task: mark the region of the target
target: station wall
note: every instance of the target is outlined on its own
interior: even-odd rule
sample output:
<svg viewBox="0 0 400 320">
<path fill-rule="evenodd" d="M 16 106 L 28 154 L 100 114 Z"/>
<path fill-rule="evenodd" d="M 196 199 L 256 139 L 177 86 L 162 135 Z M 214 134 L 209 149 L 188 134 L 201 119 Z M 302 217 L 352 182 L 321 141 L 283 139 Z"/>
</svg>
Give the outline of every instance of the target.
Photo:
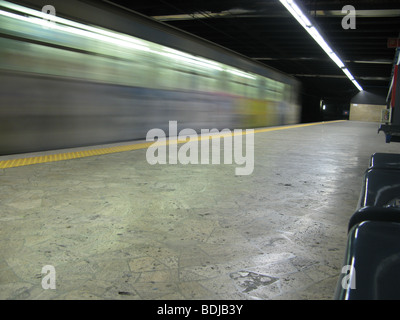
<svg viewBox="0 0 400 320">
<path fill-rule="evenodd" d="M 349 120 L 356 121 L 377 122 L 381 122 L 381 118 L 382 110 L 386 108 L 386 100 L 384 92 L 374 92 L 362 91 L 352 98 L 350 106 L 350 115 Z"/>
<path fill-rule="evenodd" d="M 386 109 L 386 105 L 361 104 L 351 103 L 350 110 L 350 116 L 349 120 L 354 121 L 378 122 L 381 122 L 381 118 L 382 110 Z"/>
</svg>

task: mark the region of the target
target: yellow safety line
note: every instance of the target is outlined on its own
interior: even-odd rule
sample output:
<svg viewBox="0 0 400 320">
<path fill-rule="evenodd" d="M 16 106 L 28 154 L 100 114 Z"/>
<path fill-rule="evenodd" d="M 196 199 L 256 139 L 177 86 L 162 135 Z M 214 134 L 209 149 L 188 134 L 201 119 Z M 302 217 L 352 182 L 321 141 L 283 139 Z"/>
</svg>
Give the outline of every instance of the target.
<svg viewBox="0 0 400 320">
<path fill-rule="evenodd" d="M 12 168 L 36 164 L 60 161 L 108 154 L 143 149 L 147 148 L 154 144 L 154 142 L 147 142 L 143 143 L 139 143 L 131 145 L 120 146 L 73 152 L 68 152 L 59 154 L 39 156 L 18 159 L 4 160 L 0 161 L 0 169 Z M 259 133 L 276 131 L 281 130 L 298 128 L 329 123 L 342 122 L 347 120 L 337 120 L 339 121 L 321 122 L 311 123 L 305 124 L 284 126 L 259 129 L 255 129 L 253 133 Z M 247 134 L 245 129 L 241 133 L 219 134 L 203 137 L 198 137 L 197 140 L 207 139 L 211 138 L 212 139 L 219 138 L 230 135 Z M 164 143 L 168 144 L 172 143 L 175 144 L 186 143 L 186 141 L 174 139 L 175 140 L 169 140 Z"/>
</svg>

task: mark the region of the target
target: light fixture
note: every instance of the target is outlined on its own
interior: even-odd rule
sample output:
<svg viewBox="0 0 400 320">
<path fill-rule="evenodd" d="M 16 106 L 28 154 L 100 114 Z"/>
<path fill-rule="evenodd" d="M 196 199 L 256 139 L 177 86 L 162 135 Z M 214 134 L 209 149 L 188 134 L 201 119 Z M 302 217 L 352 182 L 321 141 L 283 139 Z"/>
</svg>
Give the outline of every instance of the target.
<svg viewBox="0 0 400 320">
<path fill-rule="evenodd" d="M 363 89 L 358 83 L 355 79 L 342 61 L 338 56 L 327 43 L 316 28 L 307 17 L 296 3 L 292 0 L 279 0 L 292 15 L 313 38 L 327 54 L 335 63 L 341 69 L 357 88 L 359 91 L 363 91 Z"/>
</svg>

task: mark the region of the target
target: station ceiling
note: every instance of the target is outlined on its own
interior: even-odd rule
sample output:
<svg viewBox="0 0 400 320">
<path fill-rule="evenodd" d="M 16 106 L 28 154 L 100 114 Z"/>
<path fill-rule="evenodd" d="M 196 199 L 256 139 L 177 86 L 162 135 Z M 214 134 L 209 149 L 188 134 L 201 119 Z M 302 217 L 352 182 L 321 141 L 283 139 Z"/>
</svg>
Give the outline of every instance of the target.
<svg viewBox="0 0 400 320">
<path fill-rule="evenodd" d="M 153 0 L 139 1 L 117 0 L 99 0 L 135 11 L 225 47 L 298 78 L 308 92 L 323 99 L 348 98 L 353 96 L 359 91 L 337 66 L 291 15 L 278 0 Z M 399 38 L 400 30 L 400 0 L 360 0 L 356 1 L 342 0 L 296 0 L 314 21 L 326 40 L 336 52 L 365 91 L 388 92 L 396 50 L 388 47 L 388 38 Z M 356 29 L 343 29 L 342 21 L 346 14 L 341 11 L 345 5 L 352 5 L 356 10 Z"/>
</svg>

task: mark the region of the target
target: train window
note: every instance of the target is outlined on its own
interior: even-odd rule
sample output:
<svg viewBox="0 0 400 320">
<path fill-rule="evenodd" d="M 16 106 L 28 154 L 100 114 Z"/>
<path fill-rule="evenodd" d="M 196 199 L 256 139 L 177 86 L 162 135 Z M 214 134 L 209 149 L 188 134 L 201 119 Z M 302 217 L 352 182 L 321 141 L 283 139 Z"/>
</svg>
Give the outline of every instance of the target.
<svg viewBox="0 0 400 320">
<path fill-rule="evenodd" d="M 195 90 L 194 82 L 193 80 L 195 76 L 194 74 L 186 72 L 179 72 L 178 70 L 177 74 L 178 74 L 177 80 L 178 79 L 179 88 L 185 90 Z"/>
<path fill-rule="evenodd" d="M 276 101 L 281 101 L 283 97 L 282 93 L 280 92 L 276 92 Z"/>
<path fill-rule="evenodd" d="M 175 83 L 176 83 L 175 79 L 176 73 L 172 70 L 167 68 L 163 68 L 159 71 L 157 79 L 157 83 L 160 88 L 168 89 L 172 89 L 175 88 Z"/>
<path fill-rule="evenodd" d="M 209 78 L 210 90 L 211 92 L 215 92 L 219 91 L 218 88 L 218 80 L 214 78 Z"/>
<path fill-rule="evenodd" d="M 265 81 L 263 77 L 257 77 L 257 99 L 264 99 L 264 91 Z"/>
<path fill-rule="evenodd" d="M 211 85 L 210 78 L 206 77 L 200 76 L 198 78 L 198 89 L 201 91 L 210 91 L 211 89 L 210 90 Z"/>
<path fill-rule="evenodd" d="M 218 82 L 218 87 L 221 92 L 229 93 L 230 91 L 230 87 L 229 74 L 224 70 L 219 73 Z"/>
<path fill-rule="evenodd" d="M 246 90 L 245 86 L 244 86 L 241 84 L 237 84 L 237 91 L 236 93 L 240 96 L 245 96 L 246 94 Z"/>
<path fill-rule="evenodd" d="M 250 98 L 250 92 L 251 94 L 250 90 L 251 90 L 250 86 L 246 85 L 248 84 L 243 84 L 244 92 L 243 90 L 243 95 L 248 98 Z"/>
<path fill-rule="evenodd" d="M 231 92 L 236 95 L 243 95 L 243 91 L 242 86 L 240 83 L 233 81 L 230 82 L 231 86 L 230 85 L 231 89 Z"/>
<path fill-rule="evenodd" d="M 252 85 L 248 85 L 247 87 L 247 91 L 248 97 L 254 99 L 258 99 L 258 88 Z"/>
</svg>

